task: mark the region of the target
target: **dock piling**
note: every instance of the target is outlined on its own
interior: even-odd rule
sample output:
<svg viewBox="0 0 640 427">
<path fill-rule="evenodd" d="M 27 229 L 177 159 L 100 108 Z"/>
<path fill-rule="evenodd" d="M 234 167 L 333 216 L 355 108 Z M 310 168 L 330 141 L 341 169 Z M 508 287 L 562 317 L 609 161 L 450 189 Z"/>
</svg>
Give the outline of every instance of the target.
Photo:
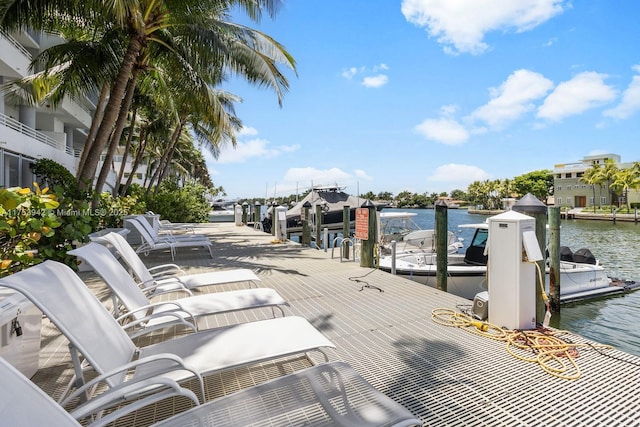
<svg viewBox="0 0 640 427">
<path fill-rule="evenodd" d="M 560 242 L 560 207 L 548 207 L 549 233 L 549 297 L 552 314 L 556 313 L 560 313 L 560 291 L 561 287 L 560 276 L 560 258 L 559 254 Z"/>
<path fill-rule="evenodd" d="M 436 245 L 436 288 L 447 293 L 447 271 L 448 255 L 447 251 L 448 229 L 448 207 L 445 201 L 441 199 L 435 205 L 435 223 Z"/>
<path fill-rule="evenodd" d="M 345 239 L 349 239 L 350 229 L 350 206 L 346 205 L 343 208 L 343 227 L 342 236 L 343 240 Z M 349 245 L 341 245 L 343 249 L 343 257 L 348 260 L 349 258 Z"/>
</svg>

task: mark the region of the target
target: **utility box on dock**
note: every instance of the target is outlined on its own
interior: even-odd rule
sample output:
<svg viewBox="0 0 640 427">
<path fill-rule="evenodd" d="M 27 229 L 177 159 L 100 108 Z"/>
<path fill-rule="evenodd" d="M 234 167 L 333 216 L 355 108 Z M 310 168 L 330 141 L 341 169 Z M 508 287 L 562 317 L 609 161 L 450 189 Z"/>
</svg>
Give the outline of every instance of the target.
<svg viewBox="0 0 640 427">
<path fill-rule="evenodd" d="M 535 265 L 527 261 L 535 261 L 542 258 L 535 234 L 535 218 L 512 211 L 506 212 L 489 218 L 488 257 L 487 273 L 489 298 L 489 322 L 497 326 L 512 329 L 534 329 L 536 325 L 536 306 L 535 299 L 536 269 Z"/>
<path fill-rule="evenodd" d="M 284 242 L 287 240 L 287 232 L 286 215 L 287 207 L 279 206 L 274 209 L 273 220 L 273 225 L 275 228 L 275 237 L 277 241 Z"/>
</svg>

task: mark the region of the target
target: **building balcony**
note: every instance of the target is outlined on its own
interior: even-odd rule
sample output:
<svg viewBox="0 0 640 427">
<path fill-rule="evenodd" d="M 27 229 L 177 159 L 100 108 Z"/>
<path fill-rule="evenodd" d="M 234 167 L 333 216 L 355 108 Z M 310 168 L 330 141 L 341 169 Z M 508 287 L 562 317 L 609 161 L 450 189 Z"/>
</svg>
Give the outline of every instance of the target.
<svg viewBox="0 0 640 427">
<path fill-rule="evenodd" d="M 7 150 L 35 158 L 49 158 L 63 165 L 72 172 L 75 172 L 80 151 L 71 147 L 66 146 L 64 142 L 65 138 L 65 134 L 54 135 L 60 139 L 51 136 L 43 132 L 38 131 L 4 114 L 0 114 L 0 127 L 1 131 L 0 144 L 0 149 Z"/>
<path fill-rule="evenodd" d="M 0 52 L 3 52 L 0 58 L 0 76 L 4 76 L 10 78 L 22 78 L 28 74 L 32 57 L 28 50 L 27 50 L 14 38 L 5 32 L 0 30 Z"/>
</svg>

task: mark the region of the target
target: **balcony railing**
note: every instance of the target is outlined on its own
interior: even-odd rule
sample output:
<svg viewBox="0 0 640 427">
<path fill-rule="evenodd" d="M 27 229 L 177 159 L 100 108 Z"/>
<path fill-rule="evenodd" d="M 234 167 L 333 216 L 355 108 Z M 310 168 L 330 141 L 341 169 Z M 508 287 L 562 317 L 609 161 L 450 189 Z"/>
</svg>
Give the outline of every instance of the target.
<svg viewBox="0 0 640 427">
<path fill-rule="evenodd" d="M 2 35 L 8 41 L 17 49 L 21 52 L 31 61 L 32 57 L 29 51 L 23 46 L 14 38 L 3 30 L 0 30 L 0 35 Z"/>
<path fill-rule="evenodd" d="M 76 157 L 80 157 L 80 150 L 69 147 L 59 141 L 56 140 L 43 133 L 36 130 L 4 114 L 0 114 L 0 126 L 5 126 L 31 138 L 57 149 L 65 151 L 69 155 Z"/>
</svg>

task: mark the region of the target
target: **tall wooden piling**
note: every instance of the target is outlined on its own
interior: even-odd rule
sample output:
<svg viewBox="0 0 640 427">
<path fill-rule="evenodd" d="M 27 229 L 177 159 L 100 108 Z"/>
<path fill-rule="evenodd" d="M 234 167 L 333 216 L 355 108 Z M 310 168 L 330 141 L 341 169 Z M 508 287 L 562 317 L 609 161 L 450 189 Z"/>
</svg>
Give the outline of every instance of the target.
<svg viewBox="0 0 640 427">
<path fill-rule="evenodd" d="M 311 203 L 309 201 L 305 201 L 303 205 L 302 225 L 302 229 L 301 244 L 304 245 L 309 246 L 311 241 L 311 234 L 309 224 Z"/>
<path fill-rule="evenodd" d="M 367 209 L 367 226 L 366 239 L 362 239 L 361 245 L 360 266 L 363 267 L 373 268 L 375 265 L 375 250 L 377 241 L 376 230 L 376 225 L 377 221 L 376 216 L 376 209 L 374 204 L 370 201 L 366 200 L 361 207 Z M 357 223 L 355 227 L 359 227 Z"/>
<path fill-rule="evenodd" d="M 350 235 L 350 206 L 346 205 L 343 208 L 343 227 L 342 236 L 344 242 L 346 238 L 349 239 Z M 350 255 L 349 244 L 341 245 L 343 253 L 342 254 L 344 258 L 348 260 Z"/>
<path fill-rule="evenodd" d="M 248 204 L 246 201 L 242 203 L 242 222 L 245 226 L 247 223 L 247 214 Z"/>
<path fill-rule="evenodd" d="M 276 236 L 276 222 L 277 218 L 276 211 L 277 203 L 274 201 L 271 205 L 270 209 L 271 213 L 271 229 L 270 231 L 273 236 Z"/>
<path fill-rule="evenodd" d="M 321 248 L 322 236 L 321 237 L 322 226 L 323 210 L 321 204 L 317 204 L 315 207 L 315 218 L 316 234 L 315 232 L 316 244 L 317 248 Z"/>
<path fill-rule="evenodd" d="M 261 203 L 258 201 L 256 201 L 254 205 L 254 222 L 256 225 L 260 223 L 261 207 Z"/>
<path fill-rule="evenodd" d="M 560 313 L 560 300 L 561 282 L 560 258 L 559 254 L 560 250 L 560 228 L 561 220 L 559 207 L 549 207 L 548 219 L 549 223 L 549 297 L 551 313 Z"/>
<path fill-rule="evenodd" d="M 444 200 L 439 200 L 435 205 L 435 223 L 436 245 L 436 288 L 445 292 L 447 292 L 447 273 L 448 253 L 447 249 L 448 231 L 448 206 Z"/>
</svg>

